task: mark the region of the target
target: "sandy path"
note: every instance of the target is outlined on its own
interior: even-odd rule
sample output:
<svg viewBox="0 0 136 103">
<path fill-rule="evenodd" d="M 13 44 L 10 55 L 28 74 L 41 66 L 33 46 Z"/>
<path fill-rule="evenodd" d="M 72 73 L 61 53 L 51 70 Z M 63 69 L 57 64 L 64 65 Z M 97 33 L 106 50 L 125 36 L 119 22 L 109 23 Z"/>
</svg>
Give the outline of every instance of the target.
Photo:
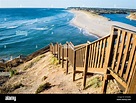
<svg viewBox="0 0 136 103">
<path fill-rule="evenodd" d="M 106 18 L 102 16 L 94 14 L 92 14 L 88 12 L 84 11 L 70 10 L 70 12 L 74 13 L 75 17 L 72 19 L 71 23 L 76 26 L 82 28 L 91 34 L 94 34 L 99 37 L 103 37 L 110 34 L 111 26 L 114 25 L 118 26 L 132 30 L 136 30 L 136 27 L 126 24 L 120 22 L 110 21 Z"/>
</svg>

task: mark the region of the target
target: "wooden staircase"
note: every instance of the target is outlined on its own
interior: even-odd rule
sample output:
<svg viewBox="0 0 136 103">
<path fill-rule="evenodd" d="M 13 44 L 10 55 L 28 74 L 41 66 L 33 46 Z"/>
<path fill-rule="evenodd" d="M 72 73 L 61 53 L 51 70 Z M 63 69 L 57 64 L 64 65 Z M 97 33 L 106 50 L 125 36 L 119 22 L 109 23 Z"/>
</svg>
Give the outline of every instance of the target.
<svg viewBox="0 0 136 103">
<path fill-rule="evenodd" d="M 83 73 L 83 88 L 87 87 L 86 86 L 86 82 L 87 74 L 90 73 L 94 73 L 101 74 L 103 77 L 102 93 L 106 93 L 107 85 L 108 81 L 111 77 L 115 79 L 124 89 L 123 93 L 126 94 L 132 93 L 136 93 L 136 85 L 135 81 L 136 77 L 136 31 L 132 31 L 125 28 L 120 27 L 113 25 L 111 29 L 111 31 L 110 35 L 108 35 L 93 42 L 86 41 L 88 42 L 87 43 L 74 46 L 71 42 L 67 42 L 63 45 L 58 43 L 54 44 L 50 43 L 50 50 L 54 56 L 56 56 L 61 64 L 62 64 L 62 68 L 64 68 L 64 60 L 66 63 L 66 73 L 68 73 L 68 66 L 69 62 L 72 65 L 73 69 L 73 81 L 75 81 L 75 77 L 76 73 Z"/>
</svg>

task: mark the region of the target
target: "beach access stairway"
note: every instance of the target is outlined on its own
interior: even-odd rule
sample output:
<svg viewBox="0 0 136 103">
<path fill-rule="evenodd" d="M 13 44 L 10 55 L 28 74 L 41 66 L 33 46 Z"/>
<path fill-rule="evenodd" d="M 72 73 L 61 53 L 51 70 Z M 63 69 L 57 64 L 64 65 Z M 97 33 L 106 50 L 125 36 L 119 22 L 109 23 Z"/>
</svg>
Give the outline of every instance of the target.
<svg viewBox="0 0 136 103">
<path fill-rule="evenodd" d="M 87 43 L 74 46 L 71 42 L 67 42 L 63 45 L 58 43 L 52 44 L 51 42 L 50 46 L 50 50 L 54 56 L 56 56 L 61 64 L 63 69 L 66 61 L 66 73 L 68 73 L 69 65 L 70 64 L 72 65 L 73 69 L 73 81 L 75 81 L 75 77 L 76 73 L 83 73 L 83 87 L 85 90 L 87 75 L 90 73 L 96 74 L 100 74 L 103 76 L 102 81 L 103 81 L 102 86 L 102 93 L 106 93 L 108 80 L 110 79 L 114 79 L 122 86 L 123 90 L 123 94 L 135 94 L 136 92 L 136 43 L 136 31 L 132 31 L 125 28 L 119 27 L 114 25 L 111 27 L 111 31 L 110 34 L 104 37 L 92 42 L 87 41 Z"/>
</svg>

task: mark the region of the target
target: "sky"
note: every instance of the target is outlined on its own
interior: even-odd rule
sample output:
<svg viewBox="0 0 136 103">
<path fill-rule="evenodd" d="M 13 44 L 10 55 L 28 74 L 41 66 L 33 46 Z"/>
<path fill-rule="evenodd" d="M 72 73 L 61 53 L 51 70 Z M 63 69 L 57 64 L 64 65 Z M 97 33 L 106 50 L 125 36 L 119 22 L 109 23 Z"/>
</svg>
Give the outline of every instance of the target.
<svg viewBox="0 0 136 103">
<path fill-rule="evenodd" d="M 60 8 L 75 7 L 92 7 L 107 8 L 125 8 L 136 9 L 136 0 L 0 0 L 0 8 L 16 8 L 20 7 L 29 8 L 27 7 L 34 8 L 32 7 L 39 8 Z"/>
</svg>

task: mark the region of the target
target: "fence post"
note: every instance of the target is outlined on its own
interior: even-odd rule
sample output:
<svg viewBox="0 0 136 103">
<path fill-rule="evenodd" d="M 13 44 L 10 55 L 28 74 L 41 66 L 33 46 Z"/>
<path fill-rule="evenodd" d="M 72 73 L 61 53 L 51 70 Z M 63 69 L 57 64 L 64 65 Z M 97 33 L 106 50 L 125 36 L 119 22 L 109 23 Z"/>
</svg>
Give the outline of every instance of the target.
<svg viewBox="0 0 136 103">
<path fill-rule="evenodd" d="M 73 54 L 73 81 L 75 81 L 75 77 L 76 67 L 76 51 L 74 49 Z"/>
<path fill-rule="evenodd" d="M 64 68 L 64 46 L 62 46 L 62 68 Z"/>
<path fill-rule="evenodd" d="M 88 66 L 88 62 L 89 50 L 90 45 L 86 45 L 86 49 L 85 60 L 84 66 L 83 77 L 83 90 L 85 88 L 86 84 L 86 78 Z"/>
<path fill-rule="evenodd" d="M 53 55 L 55 55 L 55 45 L 54 43 L 53 50 Z"/>
<path fill-rule="evenodd" d="M 53 46 L 51 42 L 50 44 L 50 52 L 54 52 L 52 50 Z"/>
<path fill-rule="evenodd" d="M 58 47 L 58 55 L 59 65 L 60 63 L 60 48 L 61 44 L 59 44 Z"/>
<path fill-rule="evenodd" d="M 130 76 L 129 76 L 128 83 L 127 83 L 127 86 L 125 90 L 125 92 L 124 92 L 125 94 L 136 94 L 136 82 L 135 81 L 136 80 L 136 38 L 133 40 L 133 47 L 132 48 L 135 51 L 135 54 L 133 55 L 133 62 L 131 67 Z M 136 36 L 135 36 L 136 37 Z"/>
<path fill-rule="evenodd" d="M 57 41 L 56 46 L 56 58 L 58 58 L 58 47 L 59 45 Z"/>
<path fill-rule="evenodd" d="M 134 70 L 133 75 L 130 82 L 127 87 L 125 91 L 126 94 L 136 94 L 136 81 L 135 83 L 136 77 L 136 63 L 135 66 Z"/>
<path fill-rule="evenodd" d="M 105 56 L 104 67 L 105 70 L 104 77 L 102 85 L 102 93 L 105 94 L 106 94 L 107 85 L 108 81 L 107 79 L 108 71 L 109 61 L 110 63 L 109 59 L 110 61 L 111 52 L 113 48 L 114 40 L 114 26 L 111 27 L 111 32 L 110 37 L 108 42 L 108 46 L 107 49 L 108 47 L 107 51 L 107 55 Z"/>
<path fill-rule="evenodd" d="M 66 74 L 68 74 L 68 61 L 69 63 L 68 58 L 68 41 L 66 44 Z"/>
</svg>

